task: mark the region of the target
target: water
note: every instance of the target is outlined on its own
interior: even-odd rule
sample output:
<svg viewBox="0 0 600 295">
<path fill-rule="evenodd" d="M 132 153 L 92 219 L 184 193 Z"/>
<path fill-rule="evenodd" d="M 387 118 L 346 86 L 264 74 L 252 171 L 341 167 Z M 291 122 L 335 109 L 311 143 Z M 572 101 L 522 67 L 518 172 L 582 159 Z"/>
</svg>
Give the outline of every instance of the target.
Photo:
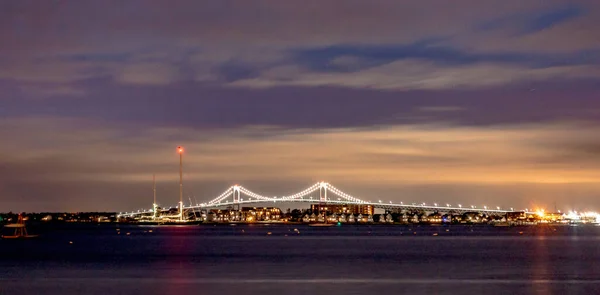
<svg viewBox="0 0 600 295">
<path fill-rule="evenodd" d="M 458 226 L 348 226 L 317 228 L 299 225 L 200 226 L 64 225 L 59 227 L 40 229 L 44 237 L 38 240 L 0 241 L 0 294 L 302 294 L 482 294 L 600 294 L 600 227 L 593 226 L 565 227 L 523 227 L 505 228 Z"/>
</svg>

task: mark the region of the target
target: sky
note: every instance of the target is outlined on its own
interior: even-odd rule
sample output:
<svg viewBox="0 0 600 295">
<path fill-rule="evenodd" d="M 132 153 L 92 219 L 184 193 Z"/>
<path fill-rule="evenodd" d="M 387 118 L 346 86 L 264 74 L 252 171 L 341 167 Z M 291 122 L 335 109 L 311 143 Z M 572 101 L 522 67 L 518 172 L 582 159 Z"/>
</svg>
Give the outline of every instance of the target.
<svg viewBox="0 0 600 295">
<path fill-rule="evenodd" d="M 129 211 L 152 206 L 152 175 L 156 173 L 159 204 L 171 207 L 178 201 L 179 158 L 175 147 L 184 145 L 184 198 L 207 202 L 235 183 L 269 196 L 289 195 L 323 180 L 358 198 L 372 200 L 483 205 L 522 208 L 600 210 L 600 14 L 600 2 L 593 0 L 566 1 L 500 0 L 342 1 L 216 0 L 46 1 L 2 0 L 0 6 L 0 211 Z"/>
</svg>

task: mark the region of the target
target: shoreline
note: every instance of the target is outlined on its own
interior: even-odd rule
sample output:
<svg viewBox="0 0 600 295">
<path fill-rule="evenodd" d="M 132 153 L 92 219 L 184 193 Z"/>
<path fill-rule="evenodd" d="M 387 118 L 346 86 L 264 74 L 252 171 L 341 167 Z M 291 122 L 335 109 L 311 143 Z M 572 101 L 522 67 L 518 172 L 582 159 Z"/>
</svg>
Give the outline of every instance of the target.
<svg viewBox="0 0 600 295">
<path fill-rule="evenodd" d="M 53 221 L 47 222 L 33 221 L 26 223 L 31 226 L 56 225 L 94 225 L 98 226 L 103 225 L 127 225 L 150 226 L 225 226 L 229 227 L 238 226 L 308 226 L 320 223 L 288 222 L 234 222 L 230 223 L 220 222 L 135 222 L 60 222 Z M 380 223 L 376 222 L 368 223 L 333 223 L 332 226 L 426 226 L 437 227 L 460 226 L 493 227 L 512 227 L 549 226 L 558 227 L 587 226 L 600 226 L 600 224 L 590 223 L 521 223 L 505 224 L 483 223 L 394 223 Z M 0 223 L 0 228 L 4 227 L 7 223 Z"/>
</svg>

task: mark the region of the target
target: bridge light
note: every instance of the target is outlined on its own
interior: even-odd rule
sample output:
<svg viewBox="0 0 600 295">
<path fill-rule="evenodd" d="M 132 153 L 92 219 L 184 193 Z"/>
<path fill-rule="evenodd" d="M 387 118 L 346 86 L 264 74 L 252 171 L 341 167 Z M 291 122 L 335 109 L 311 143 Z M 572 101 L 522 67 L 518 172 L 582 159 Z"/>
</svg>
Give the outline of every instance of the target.
<svg viewBox="0 0 600 295">
<path fill-rule="evenodd" d="M 380 201 L 379 199 L 379 203 L 382 203 L 381 199 Z"/>
<path fill-rule="evenodd" d="M 497 206 L 497 210 L 500 210 L 500 208 L 501 207 Z"/>
<path fill-rule="evenodd" d="M 511 207 L 510 210 L 513 211 L 515 210 Z"/>
<path fill-rule="evenodd" d="M 450 207 L 450 204 L 446 204 L 447 207 Z"/>
<path fill-rule="evenodd" d="M 433 205 L 437 207 L 437 203 L 433 203 L 435 204 Z"/>
<path fill-rule="evenodd" d="M 462 208 L 462 205 L 460 204 L 458 204 L 459 208 Z"/>
<path fill-rule="evenodd" d="M 470 207 L 474 209 L 476 207 L 474 205 L 470 205 L 472 206 Z"/>
</svg>

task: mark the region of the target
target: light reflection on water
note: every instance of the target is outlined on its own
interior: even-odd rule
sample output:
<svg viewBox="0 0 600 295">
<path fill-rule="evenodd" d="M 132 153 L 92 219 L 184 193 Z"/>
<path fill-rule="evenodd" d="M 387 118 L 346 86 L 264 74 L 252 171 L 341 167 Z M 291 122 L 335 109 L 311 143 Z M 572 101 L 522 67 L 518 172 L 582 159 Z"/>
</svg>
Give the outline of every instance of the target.
<svg viewBox="0 0 600 295">
<path fill-rule="evenodd" d="M 594 227 L 573 229 L 569 227 L 524 228 L 460 227 L 347 226 L 327 228 L 312 228 L 305 226 L 284 226 L 150 227 L 120 226 L 122 232 L 130 232 L 129 236 L 116 234 L 115 226 L 86 227 L 74 226 L 47 230 L 40 241 L 0 242 L 0 294 L 36 294 L 43 290 L 43 294 L 180 294 L 184 293 L 205 294 L 360 294 L 382 292 L 388 293 L 437 294 L 477 293 L 496 294 L 600 294 L 600 267 L 595 264 L 600 256 L 600 228 Z"/>
</svg>

